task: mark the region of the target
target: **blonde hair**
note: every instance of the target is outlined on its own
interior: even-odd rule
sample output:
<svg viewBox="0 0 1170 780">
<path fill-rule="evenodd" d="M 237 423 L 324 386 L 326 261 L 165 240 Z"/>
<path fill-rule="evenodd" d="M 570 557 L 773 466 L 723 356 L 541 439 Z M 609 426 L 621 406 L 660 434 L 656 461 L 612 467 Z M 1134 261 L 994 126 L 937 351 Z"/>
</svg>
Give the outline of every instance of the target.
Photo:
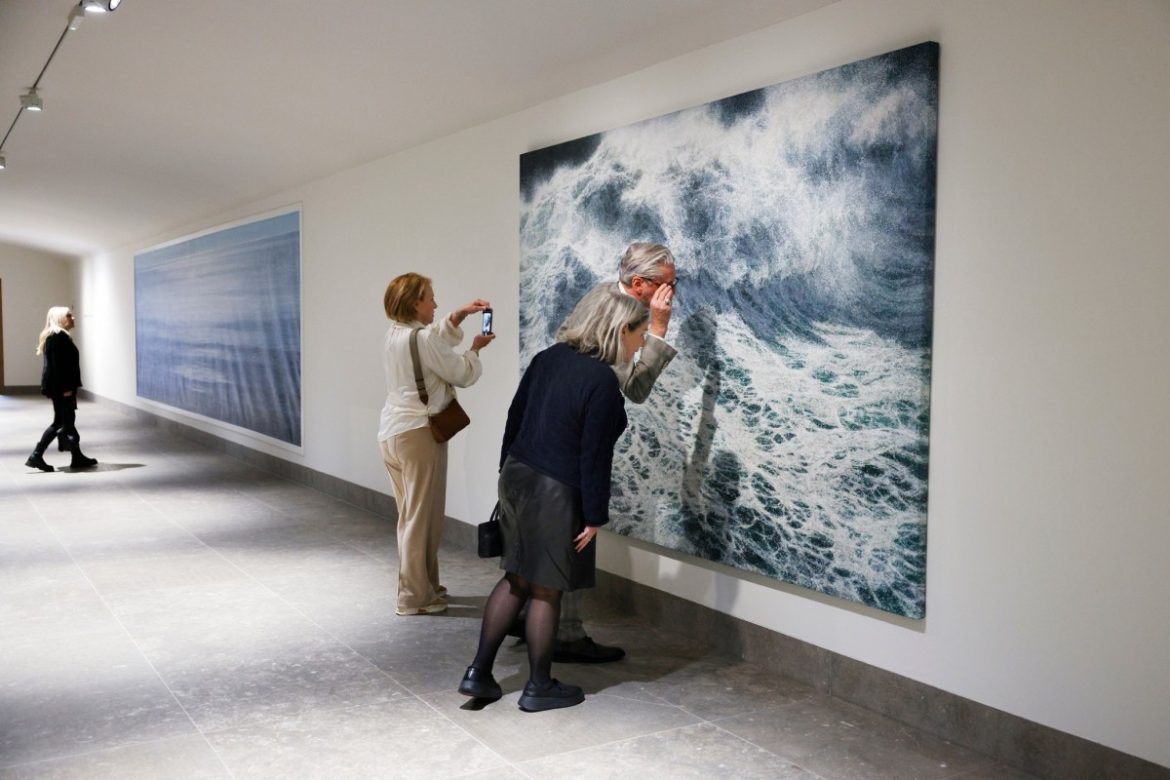
<svg viewBox="0 0 1170 780">
<path fill-rule="evenodd" d="M 666 266 L 675 266 L 675 260 L 670 250 L 662 244 L 642 242 L 633 242 L 624 252 L 620 262 L 619 273 L 619 279 L 627 287 L 631 286 L 635 277 L 640 277 L 654 281 L 658 281 L 662 274 L 661 267 Z"/>
<path fill-rule="evenodd" d="M 36 355 L 42 355 L 46 341 L 50 335 L 63 332 L 67 333 L 68 330 L 65 325 L 65 317 L 71 313 L 70 307 L 60 306 L 56 306 L 49 309 L 46 316 L 46 323 L 44 328 L 40 334 L 36 350 Z"/>
<path fill-rule="evenodd" d="M 388 318 L 403 323 L 409 323 L 417 320 L 417 304 L 422 301 L 426 294 L 427 288 L 432 286 L 432 280 L 419 274 L 411 272 L 396 277 L 389 283 L 384 294 L 384 308 Z"/>
<path fill-rule="evenodd" d="M 557 331 L 556 340 L 567 344 L 577 351 L 595 357 L 610 365 L 619 365 L 625 361 L 625 351 L 622 337 L 623 329 L 634 330 L 649 319 L 649 309 L 638 300 L 617 290 L 613 283 L 597 286 L 583 297 Z"/>
</svg>

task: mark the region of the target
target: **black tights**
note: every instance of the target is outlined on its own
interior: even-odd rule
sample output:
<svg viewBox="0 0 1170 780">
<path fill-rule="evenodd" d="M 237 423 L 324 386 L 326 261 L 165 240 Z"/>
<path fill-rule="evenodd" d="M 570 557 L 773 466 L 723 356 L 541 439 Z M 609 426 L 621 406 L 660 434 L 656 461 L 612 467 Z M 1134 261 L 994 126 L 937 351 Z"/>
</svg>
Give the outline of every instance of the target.
<svg viewBox="0 0 1170 780">
<path fill-rule="evenodd" d="M 80 438 L 75 425 L 76 415 L 76 396 L 67 396 L 55 395 L 51 397 L 54 413 L 53 423 L 44 432 L 35 449 L 35 454 L 42 455 L 57 435 L 64 435 L 66 442 L 66 448 L 73 452 L 78 451 Z"/>
<path fill-rule="evenodd" d="M 486 604 L 477 654 L 471 666 L 490 673 L 494 663 L 497 652 L 525 601 L 530 599 L 525 624 L 525 631 L 530 667 L 530 680 L 540 686 L 551 681 L 551 667 L 559 616 L 562 591 L 535 584 L 515 574 L 507 573 L 495 586 Z"/>
</svg>

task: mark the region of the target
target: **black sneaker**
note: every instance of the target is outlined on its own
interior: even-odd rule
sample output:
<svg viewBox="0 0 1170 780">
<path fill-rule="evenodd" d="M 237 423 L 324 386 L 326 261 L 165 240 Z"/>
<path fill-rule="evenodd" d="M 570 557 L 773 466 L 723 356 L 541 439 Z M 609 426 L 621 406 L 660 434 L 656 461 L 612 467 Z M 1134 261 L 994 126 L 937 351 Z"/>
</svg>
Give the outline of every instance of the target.
<svg viewBox="0 0 1170 780">
<path fill-rule="evenodd" d="M 553 661 L 557 663 L 606 663 L 619 660 L 625 656 L 625 651 L 621 648 L 602 645 L 598 644 L 588 637 L 566 642 L 558 642 L 553 655 Z"/>
<path fill-rule="evenodd" d="M 26 466 L 38 469 L 45 472 L 53 472 L 55 468 L 45 462 L 42 455 L 37 453 L 33 453 L 28 458 L 25 463 Z"/>
<path fill-rule="evenodd" d="M 458 687 L 458 692 L 466 696 L 490 700 L 499 700 L 502 696 L 502 690 L 490 671 L 486 672 L 472 666 L 467 668 L 464 676 Z"/>
<path fill-rule="evenodd" d="M 585 698 L 583 691 L 579 686 L 561 684 L 558 680 L 554 679 L 542 686 L 538 686 L 530 680 L 526 685 L 519 701 L 519 709 L 528 712 L 536 712 L 560 708 L 570 707 L 584 702 Z"/>
</svg>

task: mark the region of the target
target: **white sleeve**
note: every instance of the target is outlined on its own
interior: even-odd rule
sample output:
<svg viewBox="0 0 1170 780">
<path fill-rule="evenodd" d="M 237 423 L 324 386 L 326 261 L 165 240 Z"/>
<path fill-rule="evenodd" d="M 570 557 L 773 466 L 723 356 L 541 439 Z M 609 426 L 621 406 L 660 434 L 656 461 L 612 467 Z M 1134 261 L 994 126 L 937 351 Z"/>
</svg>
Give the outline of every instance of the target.
<svg viewBox="0 0 1170 780">
<path fill-rule="evenodd" d="M 479 379 L 482 373 L 482 366 L 478 356 L 473 350 L 467 350 L 458 355 L 453 348 L 461 343 L 463 336 L 462 330 L 451 324 L 449 316 L 444 316 L 438 327 L 424 329 L 419 335 L 420 358 L 424 368 L 429 369 L 446 382 L 456 387 L 469 387 Z"/>
</svg>

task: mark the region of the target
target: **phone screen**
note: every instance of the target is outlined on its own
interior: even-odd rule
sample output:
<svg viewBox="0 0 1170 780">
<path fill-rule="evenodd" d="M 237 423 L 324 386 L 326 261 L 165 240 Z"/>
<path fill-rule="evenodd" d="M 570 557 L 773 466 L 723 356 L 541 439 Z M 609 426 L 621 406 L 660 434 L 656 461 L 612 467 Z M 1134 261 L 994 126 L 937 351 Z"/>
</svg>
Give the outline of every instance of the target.
<svg viewBox="0 0 1170 780">
<path fill-rule="evenodd" d="M 492 333 L 492 328 L 493 310 L 489 308 L 483 311 L 483 317 L 482 332 L 484 335 L 488 335 Z"/>
</svg>

